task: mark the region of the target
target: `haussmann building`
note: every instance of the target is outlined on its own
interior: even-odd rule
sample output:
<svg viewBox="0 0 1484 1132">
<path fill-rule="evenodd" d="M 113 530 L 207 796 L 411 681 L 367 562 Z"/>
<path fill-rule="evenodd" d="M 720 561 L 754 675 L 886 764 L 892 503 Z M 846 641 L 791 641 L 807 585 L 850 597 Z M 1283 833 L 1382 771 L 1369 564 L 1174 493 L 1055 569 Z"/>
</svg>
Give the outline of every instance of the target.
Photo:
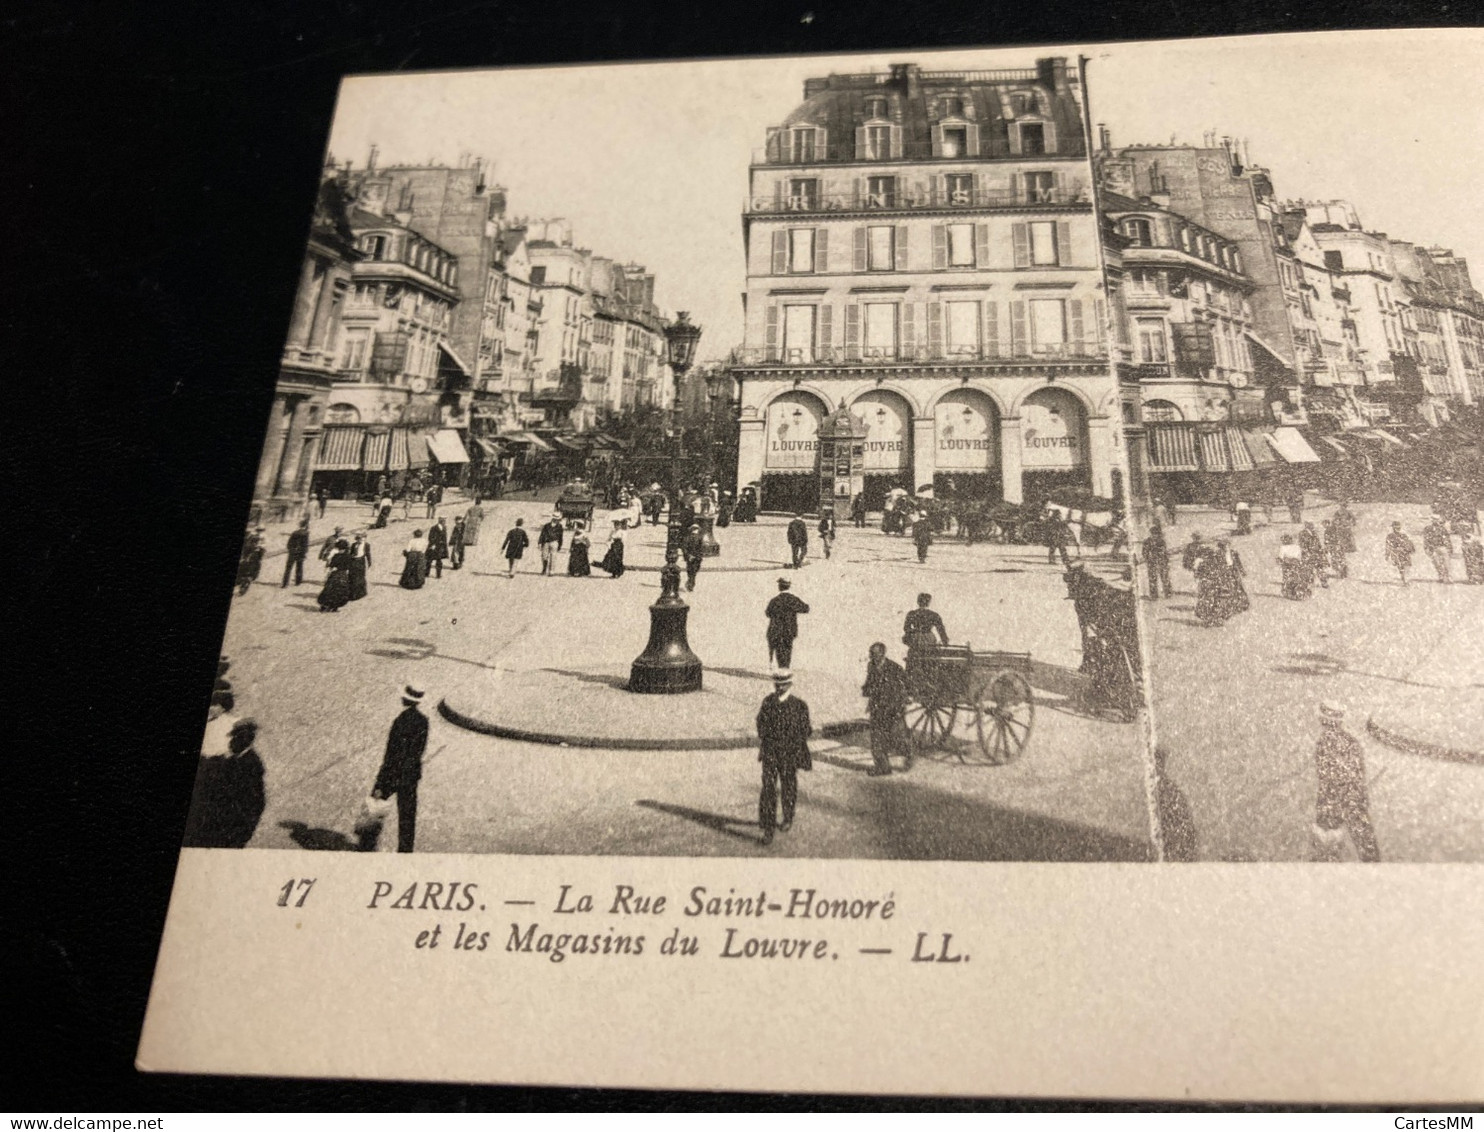
<svg viewBox="0 0 1484 1132">
<path fill-rule="evenodd" d="M 932 72 L 907 63 L 885 73 L 839 74 L 806 80 L 802 104 L 769 134 L 753 162 L 743 218 L 747 264 L 745 341 L 732 369 L 740 385 L 738 483 L 758 482 L 764 510 L 809 511 L 860 491 L 874 510 L 893 487 L 1021 503 L 1068 487 L 1122 497 L 1119 395 L 1109 369 L 1097 215 L 1094 211 L 1081 74 L 1067 59 L 1049 58 L 1023 70 Z M 820 431 L 856 434 L 854 467 L 847 468 L 843 445 L 827 443 L 830 467 L 821 468 Z"/>
</svg>

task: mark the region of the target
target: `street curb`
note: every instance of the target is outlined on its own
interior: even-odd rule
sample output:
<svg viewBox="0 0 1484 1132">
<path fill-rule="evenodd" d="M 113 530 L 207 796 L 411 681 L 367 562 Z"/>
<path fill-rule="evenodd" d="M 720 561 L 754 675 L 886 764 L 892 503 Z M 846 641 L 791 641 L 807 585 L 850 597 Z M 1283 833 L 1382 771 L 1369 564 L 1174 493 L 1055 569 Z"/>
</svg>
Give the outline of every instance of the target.
<svg viewBox="0 0 1484 1132">
<path fill-rule="evenodd" d="M 1450 761 L 1484 764 L 1484 753 L 1463 750 L 1412 738 L 1377 723 L 1374 717 L 1368 717 L 1366 728 L 1369 734 L 1387 745 L 1404 752 Z"/>
<path fill-rule="evenodd" d="M 688 738 L 636 738 L 564 735 L 531 731 L 472 717 L 454 708 L 445 699 L 439 701 L 438 712 L 449 722 L 474 732 L 515 741 L 574 748 L 639 751 L 735 750 L 755 747 L 758 741 L 756 735 L 739 733 Z M 818 738 L 835 739 L 868 728 L 865 718 L 827 723 L 818 729 Z"/>
</svg>

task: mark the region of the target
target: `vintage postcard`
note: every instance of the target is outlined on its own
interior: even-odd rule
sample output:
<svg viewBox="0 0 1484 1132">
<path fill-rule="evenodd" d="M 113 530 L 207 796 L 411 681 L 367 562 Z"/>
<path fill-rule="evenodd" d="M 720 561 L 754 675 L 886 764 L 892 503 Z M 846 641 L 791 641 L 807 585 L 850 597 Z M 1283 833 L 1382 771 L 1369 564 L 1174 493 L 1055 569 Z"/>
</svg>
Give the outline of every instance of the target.
<svg viewBox="0 0 1484 1132">
<path fill-rule="evenodd" d="M 1484 940 L 1484 300 L 1469 274 L 1484 248 L 1472 187 L 1484 169 L 1477 34 L 1409 32 L 363 76 L 342 84 L 268 424 L 180 866 L 138 1063 L 152 1070 L 691 1088 L 1292 1100 L 1453 1101 L 1484 1097 L 1484 985 L 1470 960 Z"/>
</svg>

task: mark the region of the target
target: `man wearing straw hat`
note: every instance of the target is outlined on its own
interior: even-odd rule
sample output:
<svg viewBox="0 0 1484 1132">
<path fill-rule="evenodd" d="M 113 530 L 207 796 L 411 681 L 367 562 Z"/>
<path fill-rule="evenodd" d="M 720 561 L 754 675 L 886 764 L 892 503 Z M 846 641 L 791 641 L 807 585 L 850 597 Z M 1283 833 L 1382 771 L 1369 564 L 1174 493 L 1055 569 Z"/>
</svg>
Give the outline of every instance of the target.
<svg viewBox="0 0 1484 1132">
<path fill-rule="evenodd" d="M 1316 861 L 1340 861 L 1347 832 L 1361 862 L 1379 862 L 1380 855 L 1368 810 L 1367 784 L 1361 742 L 1343 728 L 1344 710 L 1333 703 L 1323 703 L 1318 710 L 1322 729 L 1314 750 L 1318 782 L 1312 859 Z"/>
<path fill-rule="evenodd" d="M 756 720 L 756 727 L 760 742 L 759 760 L 762 772 L 759 813 L 763 845 L 772 844 L 775 828 L 786 832 L 792 825 L 797 799 L 797 771 L 812 771 L 812 760 L 807 741 L 812 729 L 808 707 L 804 701 L 792 695 L 792 675 L 788 669 L 778 669 L 772 676 L 775 690 L 764 699 Z M 782 819 L 779 823 L 777 811 L 781 793 Z"/>
<path fill-rule="evenodd" d="M 398 853 L 410 853 L 414 851 L 418 785 L 422 774 L 422 763 L 429 731 L 429 721 L 418 708 L 425 693 L 408 683 L 402 694 L 403 711 L 396 717 L 389 732 L 385 755 L 372 792 L 373 799 L 384 800 L 395 794 L 398 814 Z"/>
</svg>

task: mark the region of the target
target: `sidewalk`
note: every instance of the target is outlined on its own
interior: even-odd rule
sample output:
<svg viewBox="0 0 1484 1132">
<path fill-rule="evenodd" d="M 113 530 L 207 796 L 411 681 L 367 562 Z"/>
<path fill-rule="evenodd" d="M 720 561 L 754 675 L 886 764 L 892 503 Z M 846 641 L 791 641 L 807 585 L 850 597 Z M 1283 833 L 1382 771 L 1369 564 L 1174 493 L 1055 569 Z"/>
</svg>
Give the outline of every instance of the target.
<svg viewBox="0 0 1484 1132">
<path fill-rule="evenodd" d="M 1427 660 L 1409 675 L 1409 685 L 1393 693 L 1386 704 L 1377 707 L 1368 717 L 1367 730 L 1379 740 L 1399 750 L 1435 758 L 1484 764 L 1484 639 L 1477 634 L 1456 638 L 1449 647 L 1436 649 Z"/>
</svg>

